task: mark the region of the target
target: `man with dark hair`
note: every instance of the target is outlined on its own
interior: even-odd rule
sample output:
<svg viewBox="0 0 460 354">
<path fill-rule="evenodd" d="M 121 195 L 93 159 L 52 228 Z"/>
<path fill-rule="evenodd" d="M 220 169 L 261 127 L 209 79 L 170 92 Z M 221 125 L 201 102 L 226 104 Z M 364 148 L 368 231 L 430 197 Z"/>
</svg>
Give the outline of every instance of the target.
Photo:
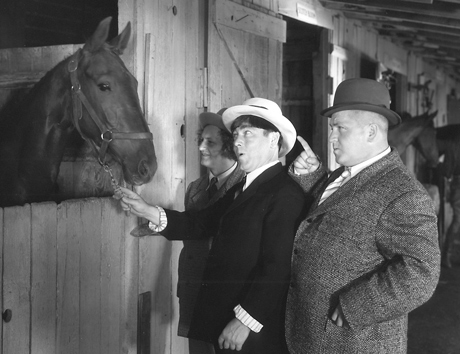
<svg viewBox="0 0 460 354">
<path fill-rule="evenodd" d="M 207 173 L 189 184 L 186 191 L 184 200 L 185 210 L 197 211 L 211 205 L 225 194 L 229 189 L 243 178 L 244 173 L 238 166 L 233 148 L 233 137 L 223 124 L 222 113 L 227 109 L 223 108 L 216 113 L 206 112 L 199 115 L 200 128 L 197 134 L 199 149 L 201 157 L 201 165 L 207 168 Z M 188 337 L 192 317 L 203 277 L 203 273 L 210 247 L 213 238 L 201 240 L 183 240 L 184 246 L 179 257 L 177 294 L 179 298 L 179 313 L 178 336 Z M 189 338 L 189 354 L 209 354 L 214 352 L 212 344 L 191 338 Z"/>
<path fill-rule="evenodd" d="M 213 343 L 217 353 L 228 353 L 236 350 L 249 354 L 288 354 L 284 334 L 284 322 L 285 304 L 289 280 L 293 238 L 304 210 L 304 198 L 301 188 L 287 175 L 278 159 L 288 153 L 295 143 L 296 131 L 291 122 L 284 116 L 276 103 L 262 98 L 251 98 L 241 105 L 228 108 L 223 114 L 224 124 L 233 134 L 235 152 L 241 169 L 246 172 L 246 177 L 209 208 L 196 212 L 178 212 L 147 204 L 140 196 L 125 188 L 119 190 L 126 195 L 121 200 L 122 208 L 149 220 L 151 228 L 170 240 L 214 237 L 204 273 L 202 284 L 193 316 L 189 336 Z"/>
</svg>

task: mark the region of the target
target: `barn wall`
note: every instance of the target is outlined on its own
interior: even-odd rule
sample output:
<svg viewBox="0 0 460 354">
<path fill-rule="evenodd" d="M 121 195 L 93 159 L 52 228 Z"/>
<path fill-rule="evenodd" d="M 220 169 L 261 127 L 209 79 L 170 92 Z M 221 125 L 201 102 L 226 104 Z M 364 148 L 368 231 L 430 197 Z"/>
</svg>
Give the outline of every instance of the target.
<svg viewBox="0 0 460 354">
<path fill-rule="evenodd" d="M 200 175 L 198 151 L 195 139 L 198 126 L 198 114 L 204 111 L 203 98 L 204 63 L 205 57 L 204 46 L 206 21 L 205 12 L 207 1 L 175 1 L 174 3 L 154 0 L 119 0 L 119 27 L 130 21 L 133 26 L 133 41 L 124 55 L 124 60 L 139 82 L 139 93 L 150 128 L 153 134 L 158 164 L 158 170 L 152 181 L 138 190 L 147 201 L 171 208 L 182 210 L 186 185 Z M 139 284 L 139 292 L 152 291 L 151 334 L 151 353 L 184 353 L 188 352 L 186 340 L 177 336 L 178 304 L 176 293 L 178 258 L 183 242 L 171 242 L 161 237 L 140 239 L 139 269 L 141 280 Z"/>
</svg>

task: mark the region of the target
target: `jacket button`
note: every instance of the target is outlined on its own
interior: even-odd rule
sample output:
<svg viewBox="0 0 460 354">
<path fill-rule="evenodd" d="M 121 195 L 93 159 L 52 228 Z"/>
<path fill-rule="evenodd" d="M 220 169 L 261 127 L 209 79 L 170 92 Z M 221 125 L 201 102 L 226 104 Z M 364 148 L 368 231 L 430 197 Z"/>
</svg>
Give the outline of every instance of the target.
<svg viewBox="0 0 460 354">
<path fill-rule="evenodd" d="M 293 252 L 296 256 L 298 254 L 298 250 L 296 247 Z"/>
</svg>

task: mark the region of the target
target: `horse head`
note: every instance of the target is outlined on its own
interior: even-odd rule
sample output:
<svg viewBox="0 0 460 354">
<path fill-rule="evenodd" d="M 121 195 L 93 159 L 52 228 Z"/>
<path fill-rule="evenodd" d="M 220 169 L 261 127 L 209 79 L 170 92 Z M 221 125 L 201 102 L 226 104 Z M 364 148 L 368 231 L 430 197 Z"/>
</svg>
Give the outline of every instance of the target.
<svg viewBox="0 0 460 354">
<path fill-rule="evenodd" d="M 416 148 L 422 155 L 426 159 L 427 167 L 434 168 L 438 165 L 439 159 L 439 149 L 437 139 L 437 130 L 431 122 L 416 138 L 414 144 Z"/>
<path fill-rule="evenodd" d="M 86 41 L 85 45 L 67 60 L 67 68 L 70 77 L 72 90 L 72 106 L 73 124 L 84 139 L 90 143 L 96 153 L 101 164 L 107 165 L 106 154 L 110 156 L 122 166 L 125 181 L 134 185 L 139 185 L 149 182 L 156 171 L 157 165 L 154 148 L 150 131 L 141 109 L 137 92 L 137 81 L 125 66 L 119 56 L 127 46 L 131 32 L 130 22 L 119 35 L 109 42 L 106 42 L 108 36 L 111 19 L 109 16 L 101 22 L 92 36 Z"/>
<path fill-rule="evenodd" d="M 388 133 L 388 139 L 390 146 L 395 147 L 400 155 L 401 155 L 409 145 L 413 143 L 417 136 L 422 133 L 427 126 L 432 122 L 434 118 L 437 114 L 437 111 L 430 114 L 427 112 L 421 115 L 412 118 L 408 113 L 402 114 L 402 123 L 390 129 Z"/>
</svg>

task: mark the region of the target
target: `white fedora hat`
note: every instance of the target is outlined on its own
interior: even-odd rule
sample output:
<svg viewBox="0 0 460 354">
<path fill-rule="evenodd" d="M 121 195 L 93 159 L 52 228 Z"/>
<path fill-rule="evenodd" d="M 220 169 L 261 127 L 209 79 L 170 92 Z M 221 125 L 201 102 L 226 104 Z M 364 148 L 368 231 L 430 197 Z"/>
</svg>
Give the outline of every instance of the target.
<svg viewBox="0 0 460 354">
<path fill-rule="evenodd" d="M 285 156 L 293 147 L 296 141 L 297 134 L 294 125 L 285 117 L 284 117 L 280 108 L 275 102 L 262 98 L 252 98 L 247 100 L 241 105 L 233 106 L 227 109 L 223 114 L 223 122 L 227 129 L 231 132 L 231 126 L 235 119 L 243 115 L 253 115 L 264 119 L 273 124 L 280 132 L 283 138 L 283 142 L 278 154 L 279 158 Z"/>
</svg>

